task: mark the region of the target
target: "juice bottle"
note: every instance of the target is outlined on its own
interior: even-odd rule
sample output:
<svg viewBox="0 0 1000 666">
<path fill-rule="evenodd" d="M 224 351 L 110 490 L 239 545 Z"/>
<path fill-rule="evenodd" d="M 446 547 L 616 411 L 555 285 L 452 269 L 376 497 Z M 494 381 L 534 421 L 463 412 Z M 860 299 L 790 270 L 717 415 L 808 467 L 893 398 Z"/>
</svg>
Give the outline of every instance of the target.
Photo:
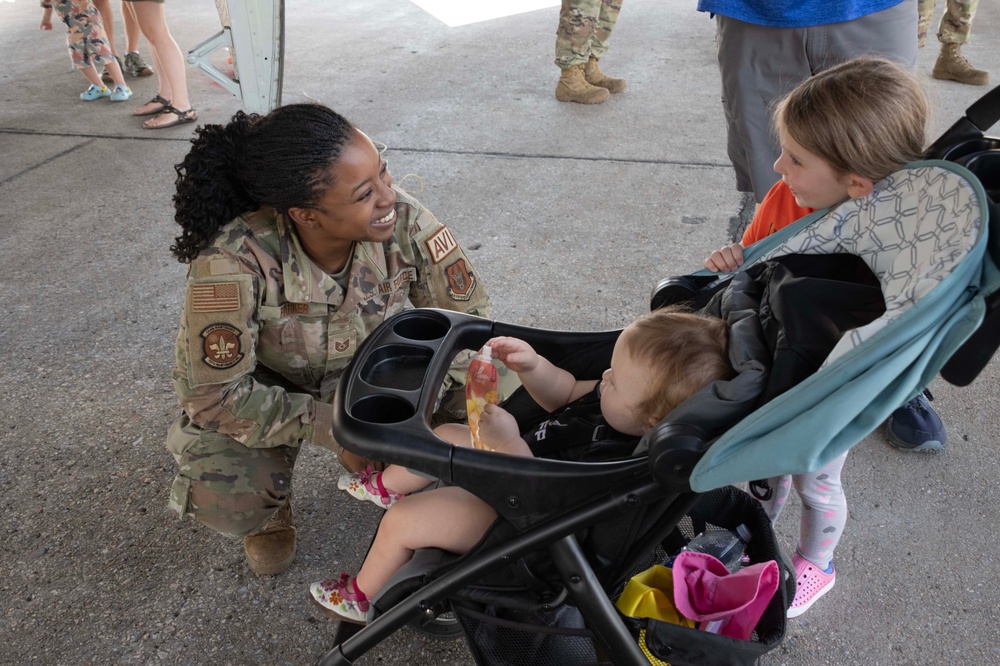
<svg viewBox="0 0 1000 666">
<path fill-rule="evenodd" d="M 479 436 L 479 421 L 487 403 L 497 404 L 498 398 L 497 390 L 498 382 L 498 372 L 492 361 L 492 351 L 490 345 L 485 345 L 479 354 L 474 354 L 468 368 L 465 387 L 466 391 L 467 411 L 472 443 L 475 448 L 491 450 L 482 443 Z"/>
</svg>

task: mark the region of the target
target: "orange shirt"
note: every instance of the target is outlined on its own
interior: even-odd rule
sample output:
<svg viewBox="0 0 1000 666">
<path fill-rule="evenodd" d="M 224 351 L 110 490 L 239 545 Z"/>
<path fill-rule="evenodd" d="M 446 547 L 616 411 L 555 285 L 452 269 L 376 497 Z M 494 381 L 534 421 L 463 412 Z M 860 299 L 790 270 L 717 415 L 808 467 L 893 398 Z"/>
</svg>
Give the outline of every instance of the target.
<svg viewBox="0 0 1000 666">
<path fill-rule="evenodd" d="M 789 188 L 783 181 L 779 180 L 768 192 L 756 211 L 752 221 L 743 234 L 741 245 L 745 248 L 794 222 L 817 209 L 805 208 L 798 206 Z"/>
</svg>

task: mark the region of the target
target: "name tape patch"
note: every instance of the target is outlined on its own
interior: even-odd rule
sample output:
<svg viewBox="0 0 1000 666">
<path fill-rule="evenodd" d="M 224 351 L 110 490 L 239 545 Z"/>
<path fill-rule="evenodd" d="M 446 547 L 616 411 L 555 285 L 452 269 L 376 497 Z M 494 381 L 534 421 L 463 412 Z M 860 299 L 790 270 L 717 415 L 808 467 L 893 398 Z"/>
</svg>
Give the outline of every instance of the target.
<svg viewBox="0 0 1000 666">
<path fill-rule="evenodd" d="M 426 240 L 427 247 L 432 260 L 434 264 L 438 264 L 459 246 L 450 231 L 447 227 L 443 227 Z"/>
</svg>

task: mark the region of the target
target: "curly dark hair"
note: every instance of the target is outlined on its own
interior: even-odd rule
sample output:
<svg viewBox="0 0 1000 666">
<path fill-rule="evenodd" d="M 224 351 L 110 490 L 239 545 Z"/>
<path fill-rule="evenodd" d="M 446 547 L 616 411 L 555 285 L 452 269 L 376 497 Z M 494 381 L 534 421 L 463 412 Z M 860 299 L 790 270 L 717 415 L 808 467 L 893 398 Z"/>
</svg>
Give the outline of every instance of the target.
<svg viewBox="0 0 1000 666">
<path fill-rule="evenodd" d="M 289 208 L 313 206 L 323 191 L 329 186 L 329 166 L 339 159 L 355 127 L 347 120 L 327 107 L 317 104 L 295 104 L 277 108 L 265 116 L 238 111 L 227 125 L 211 124 L 197 128 L 191 149 L 182 162 L 176 165 L 175 221 L 184 229 L 170 250 L 181 263 L 188 263 L 207 247 L 221 227 L 241 214 L 269 205 L 284 214 Z"/>
</svg>

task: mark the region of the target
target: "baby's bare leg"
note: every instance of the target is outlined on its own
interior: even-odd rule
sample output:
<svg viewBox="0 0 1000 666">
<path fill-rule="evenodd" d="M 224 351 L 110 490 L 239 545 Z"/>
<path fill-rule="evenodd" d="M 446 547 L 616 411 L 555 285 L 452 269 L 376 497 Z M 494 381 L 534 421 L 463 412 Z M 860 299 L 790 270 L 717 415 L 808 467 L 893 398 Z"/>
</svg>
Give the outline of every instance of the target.
<svg viewBox="0 0 1000 666">
<path fill-rule="evenodd" d="M 458 554 L 465 553 L 480 540 L 497 515 L 490 506 L 462 488 L 449 486 L 406 497 L 391 506 L 380 523 L 376 537 L 357 577 L 357 587 L 370 598 L 378 594 L 390 577 L 412 557 L 414 549 L 434 547 Z"/>
<path fill-rule="evenodd" d="M 402 466 L 393 464 L 386 467 L 381 474 L 381 481 L 385 488 L 396 493 L 405 494 L 413 493 L 430 485 L 433 481 L 414 473 Z M 451 444 L 459 446 L 472 446 L 468 427 L 460 424 L 444 424 L 434 429 L 435 434 Z"/>
</svg>

